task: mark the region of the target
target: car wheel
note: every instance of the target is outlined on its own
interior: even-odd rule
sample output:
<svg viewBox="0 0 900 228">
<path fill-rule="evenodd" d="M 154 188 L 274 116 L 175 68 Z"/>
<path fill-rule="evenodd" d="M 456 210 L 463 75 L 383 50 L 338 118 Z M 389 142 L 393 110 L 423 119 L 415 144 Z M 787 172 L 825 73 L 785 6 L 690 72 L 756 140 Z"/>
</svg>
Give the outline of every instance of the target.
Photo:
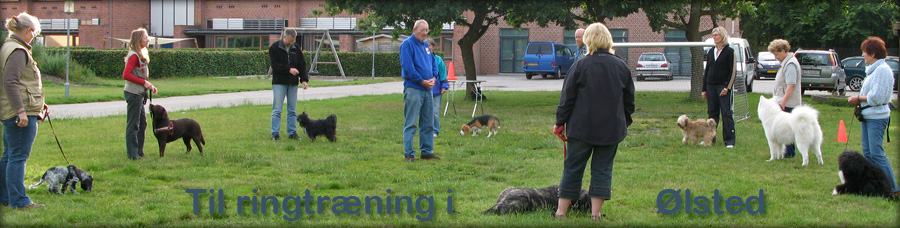
<svg viewBox="0 0 900 228">
<path fill-rule="evenodd" d="M 637 81 L 643 81 L 644 79 L 644 77 L 640 76 L 638 76 L 637 79 Z"/>
<path fill-rule="evenodd" d="M 526 79 L 532 79 L 533 75 L 534 74 L 526 74 L 525 77 L 526 75 Z"/>
<path fill-rule="evenodd" d="M 555 74 L 557 79 L 562 78 L 562 76 L 561 71 L 558 67 Z"/>
<path fill-rule="evenodd" d="M 541 74 L 541 77 L 545 79 L 547 78 L 547 74 Z"/>
<path fill-rule="evenodd" d="M 859 77 L 851 77 L 847 84 L 850 90 L 855 91 L 859 91 L 861 88 L 863 80 L 863 78 Z"/>
<path fill-rule="evenodd" d="M 838 89 L 838 95 L 841 96 L 845 96 L 846 94 L 846 89 L 845 89 L 841 88 L 843 89 Z"/>
</svg>

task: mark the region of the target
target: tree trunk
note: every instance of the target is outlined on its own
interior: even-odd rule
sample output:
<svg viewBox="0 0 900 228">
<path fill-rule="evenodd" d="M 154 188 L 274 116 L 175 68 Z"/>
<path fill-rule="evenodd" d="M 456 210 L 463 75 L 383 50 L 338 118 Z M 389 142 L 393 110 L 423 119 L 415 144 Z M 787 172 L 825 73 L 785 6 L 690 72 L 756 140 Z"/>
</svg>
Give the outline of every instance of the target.
<svg viewBox="0 0 900 228">
<path fill-rule="evenodd" d="M 474 14 L 473 20 L 464 36 L 457 42 L 460 47 L 466 76 L 466 80 L 477 80 L 477 73 L 474 56 L 474 45 L 483 35 L 489 25 L 483 25 L 488 12 L 486 4 L 477 4 L 471 9 Z M 471 99 L 475 97 L 473 92 L 474 86 L 472 83 L 467 83 L 466 88 L 466 99 Z"/>
<path fill-rule="evenodd" d="M 704 74 L 703 67 L 704 55 L 701 47 L 690 47 L 692 72 L 691 83 L 690 98 L 695 99 L 702 99 L 701 91 L 704 83 L 703 78 Z M 702 16 L 698 10 L 692 10 L 688 23 L 685 26 L 685 33 L 687 41 L 696 42 L 702 42 L 702 37 L 699 30 L 701 18 Z M 694 7 L 700 4 L 694 3 Z"/>
</svg>

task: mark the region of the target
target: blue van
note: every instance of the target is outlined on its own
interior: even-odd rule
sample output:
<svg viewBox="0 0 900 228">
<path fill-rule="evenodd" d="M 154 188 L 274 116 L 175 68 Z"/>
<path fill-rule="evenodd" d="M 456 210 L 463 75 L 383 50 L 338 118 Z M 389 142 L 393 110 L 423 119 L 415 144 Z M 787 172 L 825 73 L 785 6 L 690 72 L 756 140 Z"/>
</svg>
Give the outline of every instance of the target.
<svg viewBox="0 0 900 228">
<path fill-rule="evenodd" d="M 524 59 L 524 70 L 527 79 L 531 79 L 533 75 L 540 74 L 544 78 L 546 78 L 548 74 L 555 75 L 558 79 L 569 70 L 575 60 L 575 51 L 565 45 L 551 42 L 529 42 L 526 48 Z"/>
</svg>

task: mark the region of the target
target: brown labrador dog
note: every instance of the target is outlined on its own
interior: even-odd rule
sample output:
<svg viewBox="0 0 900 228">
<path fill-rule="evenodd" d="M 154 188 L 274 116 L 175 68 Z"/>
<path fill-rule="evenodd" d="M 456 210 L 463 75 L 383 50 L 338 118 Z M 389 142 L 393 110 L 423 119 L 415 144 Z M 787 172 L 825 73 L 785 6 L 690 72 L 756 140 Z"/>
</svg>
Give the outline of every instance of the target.
<svg viewBox="0 0 900 228">
<path fill-rule="evenodd" d="M 203 149 L 202 145 L 205 145 L 205 141 L 199 123 L 193 119 L 185 118 L 174 120 L 169 120 L 166 109 L 159 105 L 150 104 L 150 110 L 153 123 L 154 134 L 158 141 L 160 152 L 160 157 L 164 157 L 166 145 L 168 143 L 176 140 L 182 138 L 186 146 L 187 150 L 186 152 L 190 152 L 192 148 L 190 142 L 192 139 L 199 149 L 201 155 L 203 155 Z"/>
</svg>

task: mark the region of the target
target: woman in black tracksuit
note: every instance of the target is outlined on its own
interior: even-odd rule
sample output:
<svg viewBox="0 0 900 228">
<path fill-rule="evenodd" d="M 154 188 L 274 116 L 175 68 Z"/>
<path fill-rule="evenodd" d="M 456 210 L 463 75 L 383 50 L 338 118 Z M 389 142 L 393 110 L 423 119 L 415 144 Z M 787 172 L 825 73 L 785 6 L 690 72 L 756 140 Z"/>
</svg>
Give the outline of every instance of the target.
<svg viewBox="0 0 900 228">
<path fill-rule="evenodd" d="M 722 27 L 718 27 L 713 30 L 713 36 L 716 46 L 708 51 L 707 63 L 704 78 L 702 97 L 707 100 L 708 112 L 708 116 L 713 119 L 723 127 L 723 139 L 727 148 L 733 148 L 735 144 L 735 132 L 732 107 L 733 101 L 732 99 L 733 93 L 731 88 L 734 82 L 734 71 L 735 61 L 734 50 L 728 46 L 728 36 L 726 30 Z M 719 117 L 721 112 L 721 122 Z"/>
</svg>

